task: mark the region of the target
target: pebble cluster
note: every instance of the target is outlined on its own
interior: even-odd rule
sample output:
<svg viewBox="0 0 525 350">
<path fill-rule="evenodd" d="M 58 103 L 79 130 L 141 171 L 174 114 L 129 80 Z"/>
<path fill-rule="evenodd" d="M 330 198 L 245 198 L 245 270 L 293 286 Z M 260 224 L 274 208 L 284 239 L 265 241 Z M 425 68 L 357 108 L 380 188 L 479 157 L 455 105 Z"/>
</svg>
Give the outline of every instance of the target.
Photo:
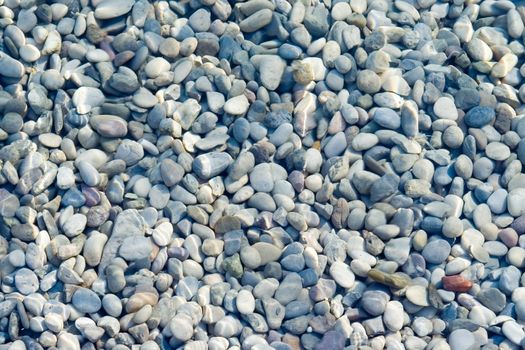
<svg viewBox="0 0 525 350">
<path fill-rule="evenodd" d="M 358 350 L 511 350 L 525 348 L 525 177 L 521 170 L 525 161 L 525 89 L 524 2 L 505 0 L 195 0 L 182 1 L 112 0 L 0 0 L 0 350 L 165 350 L 172 349 L 195 350 Z"/>
</svg>

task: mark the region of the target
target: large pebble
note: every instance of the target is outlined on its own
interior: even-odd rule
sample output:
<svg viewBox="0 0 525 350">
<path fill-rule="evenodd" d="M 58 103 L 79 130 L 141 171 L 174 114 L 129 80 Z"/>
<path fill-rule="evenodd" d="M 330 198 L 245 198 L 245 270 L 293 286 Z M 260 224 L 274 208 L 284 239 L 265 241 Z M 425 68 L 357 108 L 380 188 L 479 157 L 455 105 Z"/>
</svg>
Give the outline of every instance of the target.
<svg viewBox="0 0 525 350">
<path fill-rule="evenodd" d="M 101 106 L 104 103 L 105 99 L 103 92 L 98 89 L 91 87 L 85 87 L 85 86 L 77 89 L 73 95 L 72 100 L 76 107 L 79 113 L 84 114 L 90 112 L 93 108 Z"/>
<path fill-rule="evenodd" d="M 94 14 L 97 19 L 105 20 L 115 18 L 123 15 L 129 12 L 134 5 L 135 1 L 131 0 L 115 0 L 117 1 L 109 0 L 105 0 L 97 4 Z"/>
<path fill-rule="evenodd" d="M 198 176 L 203 179 L 208 179 L 218 175 L 226 169 L 233 161 L 232 157 L 228 154 L 224 152 L 213 152 L 204 154 L 197 157 L 193 162 L 193 169 Z"/>
<path fill-rule="evenodd" d="M 74 306 L 79 312 L 86 313 L 94 313 L 98 311 L 101 307 L 102 303 L 100 299 L 96 294 L 96 293 L 89 289 L 85 288 L 80 288 L 75 291 L 72 298 L 72 302 Z"/>
<path fill-rule="evenodd" d="M 39 288 L 39 283 L 37 275 L 31 270 L 26 268 L 22 268 L 16 272 L 14 280 L 16 288 L 21 294 L 27 295 L 36 292 Z"/>
<path fill-rule="evenodd" d="M 128 129 L 126 121 L 119 117 L 111 115 L 98 115 L 90 118 L 90 124 L 101 136 L 106 137 L 124 137 L 128 133 Z"/>
</svg>

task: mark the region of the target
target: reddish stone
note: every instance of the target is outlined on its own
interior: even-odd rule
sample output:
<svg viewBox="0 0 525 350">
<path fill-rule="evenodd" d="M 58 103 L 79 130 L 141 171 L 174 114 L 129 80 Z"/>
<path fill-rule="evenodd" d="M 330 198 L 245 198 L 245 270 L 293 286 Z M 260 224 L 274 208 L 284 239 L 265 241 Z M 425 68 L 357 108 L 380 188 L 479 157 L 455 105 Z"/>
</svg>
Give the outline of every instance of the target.
<svg viewBox="0 0 525 350">
<path fill-rule="evenodd" d="M 445 290 L 456 292 L 467 292 L 472 286 L 474 284 L 470 281 L 459 275 L 454 275 L 452 276 L 446 276 L 442 277 L 442 283 Z"/>
</svg>

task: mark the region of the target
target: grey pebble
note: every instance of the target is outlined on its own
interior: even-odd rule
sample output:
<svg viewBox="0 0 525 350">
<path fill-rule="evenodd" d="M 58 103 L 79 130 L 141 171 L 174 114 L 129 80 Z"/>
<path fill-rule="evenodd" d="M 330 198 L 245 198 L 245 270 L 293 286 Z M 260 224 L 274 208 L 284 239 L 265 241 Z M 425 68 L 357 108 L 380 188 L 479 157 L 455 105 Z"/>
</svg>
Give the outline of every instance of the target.
<svg viewBox="0 0 525 350">
<path fill-rule="evenodd" d="M 72 298 L 72 302 L 75 307 L 79 312 L 86 313 L 94 313 L 98 311 L 101 307 L 102 303 L 100 299 L 92 290 L 85 288 L 80 288 L 75 291 Z"/>
</svg>

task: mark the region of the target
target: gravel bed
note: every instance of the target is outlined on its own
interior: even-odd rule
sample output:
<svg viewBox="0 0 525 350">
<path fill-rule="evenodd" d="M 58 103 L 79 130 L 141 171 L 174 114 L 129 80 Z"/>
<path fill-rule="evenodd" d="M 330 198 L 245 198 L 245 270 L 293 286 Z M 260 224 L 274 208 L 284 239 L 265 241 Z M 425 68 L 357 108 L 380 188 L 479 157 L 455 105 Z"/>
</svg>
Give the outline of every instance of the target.
<svg viewBox="0 0 525 350">
<path fill-rule="evenodd" d="M 0 0 L 0 350 L 302 350 L 516 350 L 525 348 L 525 162 L 525 50 L 524 41 L 525 1 L 502 0 L 198 0 L 176 1 L 120 0 Z"/>
</svg>

